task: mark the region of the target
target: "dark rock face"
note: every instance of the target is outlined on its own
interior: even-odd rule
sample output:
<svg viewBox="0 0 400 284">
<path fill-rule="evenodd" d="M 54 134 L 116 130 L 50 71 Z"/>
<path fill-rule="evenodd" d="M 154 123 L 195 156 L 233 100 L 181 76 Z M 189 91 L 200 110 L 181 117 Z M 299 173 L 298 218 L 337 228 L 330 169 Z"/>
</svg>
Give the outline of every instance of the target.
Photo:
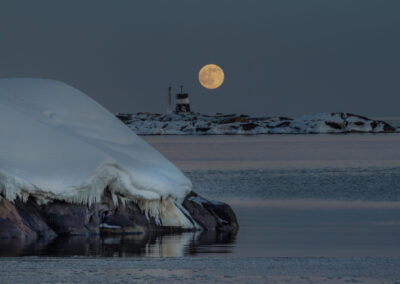
<svg viewBox="0 0 400 284">
<path fill-rule="evenodd" d="M 132 115 L 130 114 L 118 114 L 116 115 L 117 117 L 118 118 L 125 123 L 131 121 L 132 119 Z"/>
<path fill-rule="evenodd" d="M 346 126 L 347 125 L 343 123 L 341 124 L 331 121 L 325 121 L 325 124 L 333 128 L 334 129 L 340 130 L 345 128 Z"/>
<path fill-rule="evenodd" d="M 142 212 L 137 204 L 133 202 L 130 202 L 126 204 L 116 207 L 111 210 L 107 211 L 101 218 L 101 234 L 139 234 L 144 233 L 147 231 L 156 231 L 157 227 L 155 222 L 153 218 L 146 218 L 145 214 Z"/>
<path fill-rule="evenodd" d="M 177 233 L 197 229 L 185 229 L 178 227 L 169 227 L 157 225 L 154 218 L 147 216 L 134 201 L 123 203 L 119 200 L 117 206 L 113 203 L 110 192 L 106 189 L 100 202 L 90 206 L 82 204 L 73 204 L 56 200 L 40 206 L 32 196 L 25 202 L 18 199 L 12 202 L 0 196 L 0 239 L 9 239 L 16 238 L 20 239 L 53 238 L 59 236 L 81 236 L 104 235 L 151 234 Z M 239 228 L 236 217 L 230 206 L 225 203 L 207 200 L 192 192 L 184 199 L 182 212 L 192 223 L 196 222 L 205 231 L 235 231 Z"/>
<path fill-rule="evenodd" d="M 111 194 L 106 188 L 101 202 L 98 206 L 97 213 L 98 211 L 99 221 L 100 233 L 104 235 L 111 234 L 140 234 L 149 231 L 155 231 L 157 228 L 155 221 L 152 217 L 146 217 L 145 213 L 143 212 L 135 202 L 128 202 L 124 204 L 118 200 L 118 207 L 113 202 Z"/>
<path fill-rule="evenodd" d="M 290 121 L 284 121 L 284 122 L 277 124 L 276 127 L 288 127 L 290 125 Z"/>
<path fill-rule="evenodd" d="M 237 116 L 231 117 L 224 119 L 219 123 L 223 124 L 227 124 L 239 122 L 242 123 L 247 123 L 248 121 L 247 117 L 246 115 L 242 115 L 238 117 Z"/>
<path fill-rule="evenodd" d="M 93 222 L 93 215 L 96 215 L 96 210 L 93 208 L 89 208 L 85 205 L 81 204 L 73 204 L 57 201 L 55 201 L 42 207 L 42 215 L 44 220 L 59 236 L 82 235 L 99 234 L 99 226 L 98 222 Z"/>
<path fill-rule="evenodd" d="M 20 216 L 15 206 L 10 202 L 4 198 L 1 198 L 0 205 L 0 239 L 33 239 L 37 237 L 36 231 L 34 231 L 25 224 L 25 220 Z"/>
<path fill-rule="evenodd" d="M 190 213 L 193 218 L 203 229 L 207 230 L 216 229 L 218 224 L 216 219 L 214 215 L 210 213 L 210 211 L 200 203 L 196 202 L 192 199 L 190 198 L 195 195 L 193 195 L 188 197 L 184 200 L 183 205 L 188 212 Z"/>
<path fill-rule="evenodd" d="M 393 133 L 395 132 L 395 128 L 387 123 L 385 122 L 381 122 L 384 124 L 383 129 L 385 133 Z"/>
<path fill-rule="evenodd" d="M 236 216 L 230 206 L 224 203 L 215 201 L 210 201 L 205 199 L 193 192 L 184 199 L 183 205 L 189 212 L 192 216 L 195 221 L 205 230 L 230 231 L 236 231 L 239 227 L 238 222 Z"/>
<path fill-rule="evenodd" d="M 205 132 L 210 130 L 210 128 L 208 127 L 198 127 L 197 126 L 196 131 Z"/>
<path fill-rule="evenodd" d="M 258 125 L 254 123 L 245 123 L 247 124 L 242 124 L 241 127 L 244 128 L 242 129 L 246 131 L 251 130 L 257 127 Z"/>
<path fill-rule="evenodd" d="M 23 200 L 17 199 L 14 203 L 18 213 L 26 225 L 27 226 L 36 233 L 38 237 L 53 237 L 58 236 L 53 229 L 49 227 L 49 226 L 44 220 L 42 214 L 42 208 L 37 204 L 36 200 L 30 197 L 26 202 L 21 201 Z"/>
</svg>

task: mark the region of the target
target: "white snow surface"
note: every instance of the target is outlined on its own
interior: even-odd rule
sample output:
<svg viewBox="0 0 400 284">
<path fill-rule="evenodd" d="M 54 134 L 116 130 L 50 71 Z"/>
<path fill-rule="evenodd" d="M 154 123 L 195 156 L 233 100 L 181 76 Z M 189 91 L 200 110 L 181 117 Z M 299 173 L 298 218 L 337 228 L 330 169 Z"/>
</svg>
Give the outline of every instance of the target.
<svg viewBox="0 0 400 284">
<path fill-rule="evenodd" d="M 164 114 L 139 113 L 135 114 L 125 113 L 118 113 L 117 116 L 137 134 L 142 135 L 234 135 L 277 134 L 324 134 L 331 133 L 335 134 L 342 133 L 383 133 L 400 132 L 400 128 L 396 129 L 384 121 L 376 120 L 361 116 L 349 113 L 337 112 L 312 115 L 305 115 L 297 118 L 279 117 L 252 117 L 247 115 L 227 114 L 203 114 L 191 112 L 192 113 Z"/>
<path fill-rule="evenodd" d="M 175 204 L 180 203 L 191 190 L 192 184 L 173 164 L 135 134 L 111 113 L 80 91 L 66 84 L 57 81 L 41 79 L 17 78 L 13 79 L 0 79 L 0 129 L 1 135 L 0 146 L 0 193 L 11 201 L 18 196 L 25 199 L 30 195 L 34 195 L 43 201 L 51 199 L 65 200 L 71 202 L 90 204 L 99 201 L 106 187 L 110 188 L 116 201 L 134 200 L 149 214 L 157 218 L 163 225 L 178 226 L 192 226 Z"/>
</svg>

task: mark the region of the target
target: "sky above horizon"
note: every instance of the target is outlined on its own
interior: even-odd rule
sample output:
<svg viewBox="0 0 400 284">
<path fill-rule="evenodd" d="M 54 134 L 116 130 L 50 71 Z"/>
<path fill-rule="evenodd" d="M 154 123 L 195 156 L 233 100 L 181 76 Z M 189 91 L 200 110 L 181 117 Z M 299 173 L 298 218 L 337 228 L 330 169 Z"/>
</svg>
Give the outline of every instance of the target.
<svg viewBox="0 0 400 284">
<path fill-rule="evenodd" d="M 255 115 L 282 115 L 293 116 L 323 112 L 342 111 L 377 117 L 400 116 L 400 69 L 400 1 L 345 1 L 285 1 L 246 1 L 214 0 L 192 1 L 185 0 L 151 1 L 108 0 L 65 1 L 43 0 L 1 0 L 0 5 L 0 77 L 30 77 L 49 78 L 63 81 L 83 91 L 113 112 L 136 112 L 143 111 L 163 113 L 167 107 L 167 87 L 171 83 L 175 94 L 182 83 L 189 94 L 192 111 L 204 112 L 245 113 Z M 219 89 L 209 90 L 202 87 L 197 79 L 201 66 L 211 63 L 219 65 L 225 72 L 225 82 Z"/>
</svg>

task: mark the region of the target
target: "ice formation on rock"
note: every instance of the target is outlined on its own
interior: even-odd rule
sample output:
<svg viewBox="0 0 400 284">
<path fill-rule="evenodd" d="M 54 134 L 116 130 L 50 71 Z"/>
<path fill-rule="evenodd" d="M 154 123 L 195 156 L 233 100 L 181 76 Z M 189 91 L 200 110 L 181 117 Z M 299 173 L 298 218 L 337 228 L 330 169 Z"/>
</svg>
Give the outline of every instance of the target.
<svg viewBox="0 0 400 284">
<path fill-rule="evenodd" d="M 159 153 L 130 130 L 112 114 L 96 102 L 78 90 L 66 84 L 54 80 L 15 78 L 17 79 L 0 79 L 0 132 L 2 133 L 0 143 L 0 193 L 11 201 L 18 197 L 25 200 L 30 194 L 43 203 L 55 199 L 71 202 L 92 204 L 100 200 L 105 188 L 111 190 L 114 201 L 135 200 L 143 210 L 165 226 L 193 227 L 192 223 L 187 219 L 178 207 L 192 188 L 191 182 L 171 163 Z"/>
</svg>

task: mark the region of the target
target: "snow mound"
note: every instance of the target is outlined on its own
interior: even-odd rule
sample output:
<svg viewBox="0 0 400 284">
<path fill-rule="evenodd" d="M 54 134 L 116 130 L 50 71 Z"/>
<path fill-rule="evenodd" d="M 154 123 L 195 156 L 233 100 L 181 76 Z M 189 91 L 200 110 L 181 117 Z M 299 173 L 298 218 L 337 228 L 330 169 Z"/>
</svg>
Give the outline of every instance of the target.
<svg viewBox="0 0 400 284">
<path fill-rule="evenodd" d="M 117 117 L 136 133 L 140 135 L 231 135 L 235 134 L 240 135 L 271 134 L 301 134 L 354 133 L 387 133 L 400 132 L 400 128 L 396 129 L 384 121 L 375 120 L 365 117 L 349 113 L 337 112 L 312 115 L 307 115 L 293 119 L 286 117 L 251 117 L 247 115 L 224 114 L 213 114 L 209 115 L 191 112 L 192 113 L 164 114 L 139 113 L 135 114 L 125 113 L 118 113 Z"/>
<path fill-rule="evenodd" d="M 184 198 L 191 190 L 192 184 L 177 168 L 159 153 L 130 130 L 119 120 L 99 104 L 78 90 L 66 84 L 52 80 L 20 78 L 16 79 L 0 79 L 0 131 L 2 135 L 0 142 L 0 193 L 11 201 L 18 197 L 25 199 L 31 194 L 43 202 L 54 199 L 87 204 L 98 202 L 107 187 L 112 191 L 114 202 L 132 200 L 137 202 L 146 213 L 154 217 L 161 225 L 187 227 L 192 225 L 178 208 Z"/>
</svg>

